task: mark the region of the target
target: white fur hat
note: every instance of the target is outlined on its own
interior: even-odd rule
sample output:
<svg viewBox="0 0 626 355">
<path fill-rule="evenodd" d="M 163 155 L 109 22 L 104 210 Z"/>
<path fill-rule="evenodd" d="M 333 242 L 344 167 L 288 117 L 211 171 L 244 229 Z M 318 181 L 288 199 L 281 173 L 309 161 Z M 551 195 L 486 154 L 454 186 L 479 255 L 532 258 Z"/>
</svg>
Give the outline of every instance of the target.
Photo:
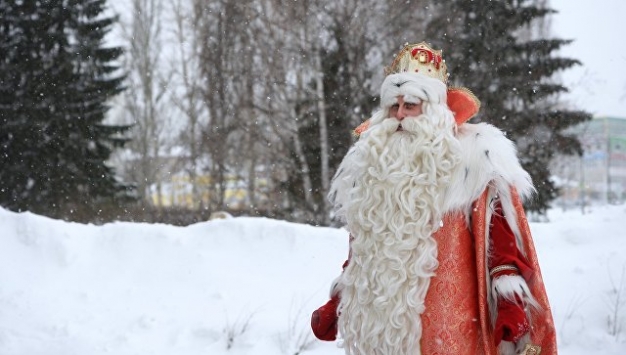
<svg viewBox="0 0 626 355">
<path fill-rule="evenodd" d="M 395 104 L 397 96 L 402 96 L 409 100 L 417 102 L 415 100 L 446 104 L 453 113 L 457 124 L 462 124 L 477 114 L 480 108 L 480 101 L 469 89 L 462 87 L 447 87 L 448 76 L 447 69 L 441 50 L 434 50 L 425 41 L 417 44 L 407 44 L 396 56 L 391 66 L 386 69 L 387 76 L 383 82 L 380 94 L 382 108 L 386 109 Z M 366 121 L 354 130 L 356 136 L 368 128 L 370 122 Z"/>
<path fill-rule="evenodd" d="M 447 104 L 447 87 L 441 80 L 417 73 L 404 72 L 388 75 L 382 83 L 380 94 L 382 108 L 387 108 L 396 103 L 398 95 L 409 98 L 417 98 L 421 101 L 426 101 L 441 104 Z"/>
</svg>

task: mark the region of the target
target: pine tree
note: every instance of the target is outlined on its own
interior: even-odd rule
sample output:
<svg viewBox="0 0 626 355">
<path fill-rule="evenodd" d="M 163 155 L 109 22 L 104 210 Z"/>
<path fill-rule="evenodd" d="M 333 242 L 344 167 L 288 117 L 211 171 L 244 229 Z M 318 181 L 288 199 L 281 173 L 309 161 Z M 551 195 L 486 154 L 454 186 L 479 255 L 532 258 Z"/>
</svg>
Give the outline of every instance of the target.
<svg viewBox="0 0 626 355">
<path fill-rule="evenodd" d="M 0 160 L 0 205 L 13 210 L 27 210 L 53 216 L 63 216 L 65 209 L 90 206 L 123 193 L 128 188 L 116 180 L 113 169 L 105 163 L 113 149 L 124 143 L 123 133 L 129 127 L 104 125 L 103 120 L 108 109 L 107 100 L 122 90 L 123 76 L 114 62 L 121 53 L 121 48 L 104 48 L 104 38 L 116 18 L 104 16 L 105 0 L 56 0 L 30 1 L 0 0 Z"/>
<path fill-rule="evenodd" d="M 581 63 L 577 60 L 555 56 L 555 52 L 572 41 L 560 39 L 550 39 L 530 34 L 538 23 L 554 12 L 536 0 L 504 0 L 500 1 L 482 0 L 453 0 L 445 2 L 445 8 L 438 8 L 428 26 L 427 36 L 436 48 L 443 48 L 452 85 L 463 85 L 471 89 L 482 102 L 481 112 L 472 122 L 489 122 L 500 128 L 517 144 L 522 165 L 531 175 L 537 190 L 536 196 L 526 207 L 543 215 L 558 192 L 550 179 L 549 164 L 556 153 L 581 154 L 581 146 L 576 137 L 564 133 L 564 129 L 591 118 L 587 112 L 559 109 L 558 94 L 568 90 L 553 79 L 553 74 Z"/>
</svg>

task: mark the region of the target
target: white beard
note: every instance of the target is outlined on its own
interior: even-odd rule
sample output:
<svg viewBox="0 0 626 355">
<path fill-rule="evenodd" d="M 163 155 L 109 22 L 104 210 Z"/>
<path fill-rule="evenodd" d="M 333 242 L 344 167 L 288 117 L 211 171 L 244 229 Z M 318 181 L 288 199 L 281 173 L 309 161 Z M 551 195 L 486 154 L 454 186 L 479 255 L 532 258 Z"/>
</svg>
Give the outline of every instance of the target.
<svg viewBox="0 0 626 355">
<path fill-rule="evenodd" d="M 454 121 L 449 111 L 440 115 L 421 116 L 402 120 L 403 132 L 396 132 L 399 122 L 391 118 L 381 120 L 381 115 L 372 119 L 372 124 L 344 159 L 333 181 L 331 191 L 339 217 L 344 219 L 352 236 L 350 262 L 340 279 L 341 298 L 339 328 L 344 340 L 343 345 L 348 355 L 410 355 L 420 354 L 419 344 L 422 328 L 420 315 L 424 312 L 424 301 L 430 281 L 437 267 L 437 245 L 432 235 L 439 227 L 442 216 L 443 199 L 453 171 L 459 162 L 460 144 L 453 134 Z"/>
</svg>

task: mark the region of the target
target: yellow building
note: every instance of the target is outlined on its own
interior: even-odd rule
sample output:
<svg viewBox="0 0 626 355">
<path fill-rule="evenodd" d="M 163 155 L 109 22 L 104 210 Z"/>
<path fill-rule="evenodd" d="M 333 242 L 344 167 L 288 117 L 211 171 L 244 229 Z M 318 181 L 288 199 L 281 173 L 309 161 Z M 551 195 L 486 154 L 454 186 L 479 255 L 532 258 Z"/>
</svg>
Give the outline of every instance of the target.
<svg viewBox="0 0 626 355">
<path fill-rule="evenodd" d="M 153 204 L 165 207 L 181 207 L 193 209 L 200 207 L 210 205 L 211 199 L 211 177 L 207 175 L 198 176 L 192 181 L 188 174 L 182 173 L 171 175 L 170 181 L 161 182 L 160 186 L 154 184 L 150 189 L 150 199 Z M 247 182 L 240 177 L 232 174 L 226 176 L 226 187 L 224 195 L 225 203 L 229 210 L 241 210 L 246 208 L 251 202 L 249 198 Z M 267 201 L 268 182 L 267 178 L 257 178 L 255 181 L 255 203 L 262 204 Z M 194 194 L 194 184 L 196 190 Z"/>
</svg>

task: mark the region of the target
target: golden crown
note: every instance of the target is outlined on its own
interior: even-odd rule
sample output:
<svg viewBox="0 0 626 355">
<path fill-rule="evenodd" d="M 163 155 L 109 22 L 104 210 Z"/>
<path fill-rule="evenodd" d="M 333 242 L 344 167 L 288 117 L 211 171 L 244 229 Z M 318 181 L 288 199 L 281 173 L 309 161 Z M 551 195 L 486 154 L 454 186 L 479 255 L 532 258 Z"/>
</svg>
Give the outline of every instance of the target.
<svg viewBox="0 0 626 355">
<path fill-rule="evenodd" d="M 418 73 L 441 80 L 445 84 L 447 84 L 448 76 L 445 62 L 442 58 L 442 50 L 435 50 L 429 46 L 426 42 L 421 42 L 417 44 L 407 44 L 396 56 L 391 66 L 385 69 L 385 75 L 397 73 L 410 72 Z"/>
</svg>

